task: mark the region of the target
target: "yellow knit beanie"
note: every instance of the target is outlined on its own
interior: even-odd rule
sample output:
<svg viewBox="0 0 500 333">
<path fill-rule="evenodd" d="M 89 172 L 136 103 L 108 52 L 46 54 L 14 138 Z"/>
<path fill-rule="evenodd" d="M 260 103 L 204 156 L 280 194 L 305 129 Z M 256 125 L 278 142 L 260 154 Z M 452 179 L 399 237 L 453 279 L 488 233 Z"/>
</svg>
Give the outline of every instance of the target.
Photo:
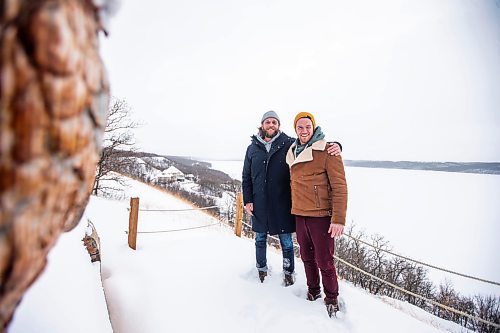
<svg viewBox="0 0 500 333">
<path fill-rule="evenodd" d="M 294 130 L 296 127 L 296 125 L 299 119 L 304 118 L 308 118 L 312 121 L 313 129 L 317 128 L 316 127 L 316 125 L 314 117 L 311 113 L 307 112 L 300 112 L 295 116 L 294 123 Z"/>
</svg>

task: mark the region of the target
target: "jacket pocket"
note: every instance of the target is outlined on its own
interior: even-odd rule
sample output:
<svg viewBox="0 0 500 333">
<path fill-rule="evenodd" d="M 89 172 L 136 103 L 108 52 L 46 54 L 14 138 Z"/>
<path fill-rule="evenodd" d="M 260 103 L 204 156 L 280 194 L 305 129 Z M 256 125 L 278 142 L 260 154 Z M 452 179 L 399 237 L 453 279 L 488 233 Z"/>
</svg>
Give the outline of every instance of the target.
<svg viewBox="0 0 500 333">
<path fill-rule="evenodd" d="M 314 192 L 315 202 L 316 208 L 323 209 L 331 209 L 331 187 L 328 185 L 314 185 Z"/>
</svg>

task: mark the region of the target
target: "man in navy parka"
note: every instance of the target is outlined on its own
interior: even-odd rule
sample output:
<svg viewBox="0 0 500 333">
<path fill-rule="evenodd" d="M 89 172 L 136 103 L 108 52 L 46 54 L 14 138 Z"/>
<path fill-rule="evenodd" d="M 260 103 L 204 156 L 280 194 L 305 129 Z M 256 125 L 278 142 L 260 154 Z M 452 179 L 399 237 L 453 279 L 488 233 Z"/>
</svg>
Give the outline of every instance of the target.
<svg viewBox="0 0 500 333">
<path fill-rule="evenodd" d="M 282 249 L 283 259 L 284 285 L 288 286 L 294 284 L 294 253 L 292 235 L 295 230 L 295 220 L 291 212 L 291 196 L 289 167 L 286 162 L 286 155 L 289 148 L 295 140 L 279 130 L 280 122 L 278 115 L 273 111 L 268 111 L 263 115 L 259 129 L 258 134 L 252 136 L 252 141 L 246 152 L 242 176 L 243 199 L 246 211 L 252 216 L 252 229 L 255 233 L 256 259 L 256 265 L 261 283 L 263 282 L 268 272 L 266 253 L 267 235 L 278 235 Z M 340 146 L 336 142 L 327 150 L 332 154 L 340 154 Z"/>
</svg>

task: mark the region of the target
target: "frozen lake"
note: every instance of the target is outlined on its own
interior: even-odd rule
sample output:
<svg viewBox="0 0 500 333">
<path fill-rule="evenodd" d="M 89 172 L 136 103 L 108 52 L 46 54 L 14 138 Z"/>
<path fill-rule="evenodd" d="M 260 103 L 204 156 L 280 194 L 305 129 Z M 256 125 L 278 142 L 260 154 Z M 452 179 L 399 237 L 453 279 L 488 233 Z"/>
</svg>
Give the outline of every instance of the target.
<svg viewBox="0 0 500 333">
<path fill-rule="evenodd" d="M 357 230 L 363 230 L 367 236 L 377 234 L 381 235 L 391 244 L 393 252 L 440 267 L 465 274 L 500 282 L 500 248 L 498 244 L 500 233 L 500 175 L 473 174 L 430 171 L 346 167 L 349 195 L 347 223 L 355 223 Z M 462 295 L 485 294 L 500 295 L 500 287 L 444 273 L 429 268 L 429 277 L 438 284 L 448 278 Z M 225 172 L 235 179 L 241 180 L 242 161 L 209 161 L 214 168 Z"/>
</svg>

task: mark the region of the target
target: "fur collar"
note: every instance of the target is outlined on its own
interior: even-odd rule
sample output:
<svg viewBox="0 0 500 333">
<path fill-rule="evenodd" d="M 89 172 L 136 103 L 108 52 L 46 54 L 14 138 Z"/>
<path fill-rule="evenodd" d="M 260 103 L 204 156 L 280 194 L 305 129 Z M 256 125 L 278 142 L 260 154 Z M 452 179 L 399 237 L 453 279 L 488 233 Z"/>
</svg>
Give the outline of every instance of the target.
<svg viewBox="0 0 500 333">
<path fill-rule="evenodd" d="M 300 153 L 296 159 L 293 150 L 296 145 L 296 142 L 292 144 L 290 148 L 287 153 L 286 161 L 290 168 L 295 164 L 304 162 L 313 161 L 313 150 L 324 151 L 326 147 L 327 141 L 323 139 L 313 143 L 312 145 L 304 149 L 304 151 Z"/>
</svg>

